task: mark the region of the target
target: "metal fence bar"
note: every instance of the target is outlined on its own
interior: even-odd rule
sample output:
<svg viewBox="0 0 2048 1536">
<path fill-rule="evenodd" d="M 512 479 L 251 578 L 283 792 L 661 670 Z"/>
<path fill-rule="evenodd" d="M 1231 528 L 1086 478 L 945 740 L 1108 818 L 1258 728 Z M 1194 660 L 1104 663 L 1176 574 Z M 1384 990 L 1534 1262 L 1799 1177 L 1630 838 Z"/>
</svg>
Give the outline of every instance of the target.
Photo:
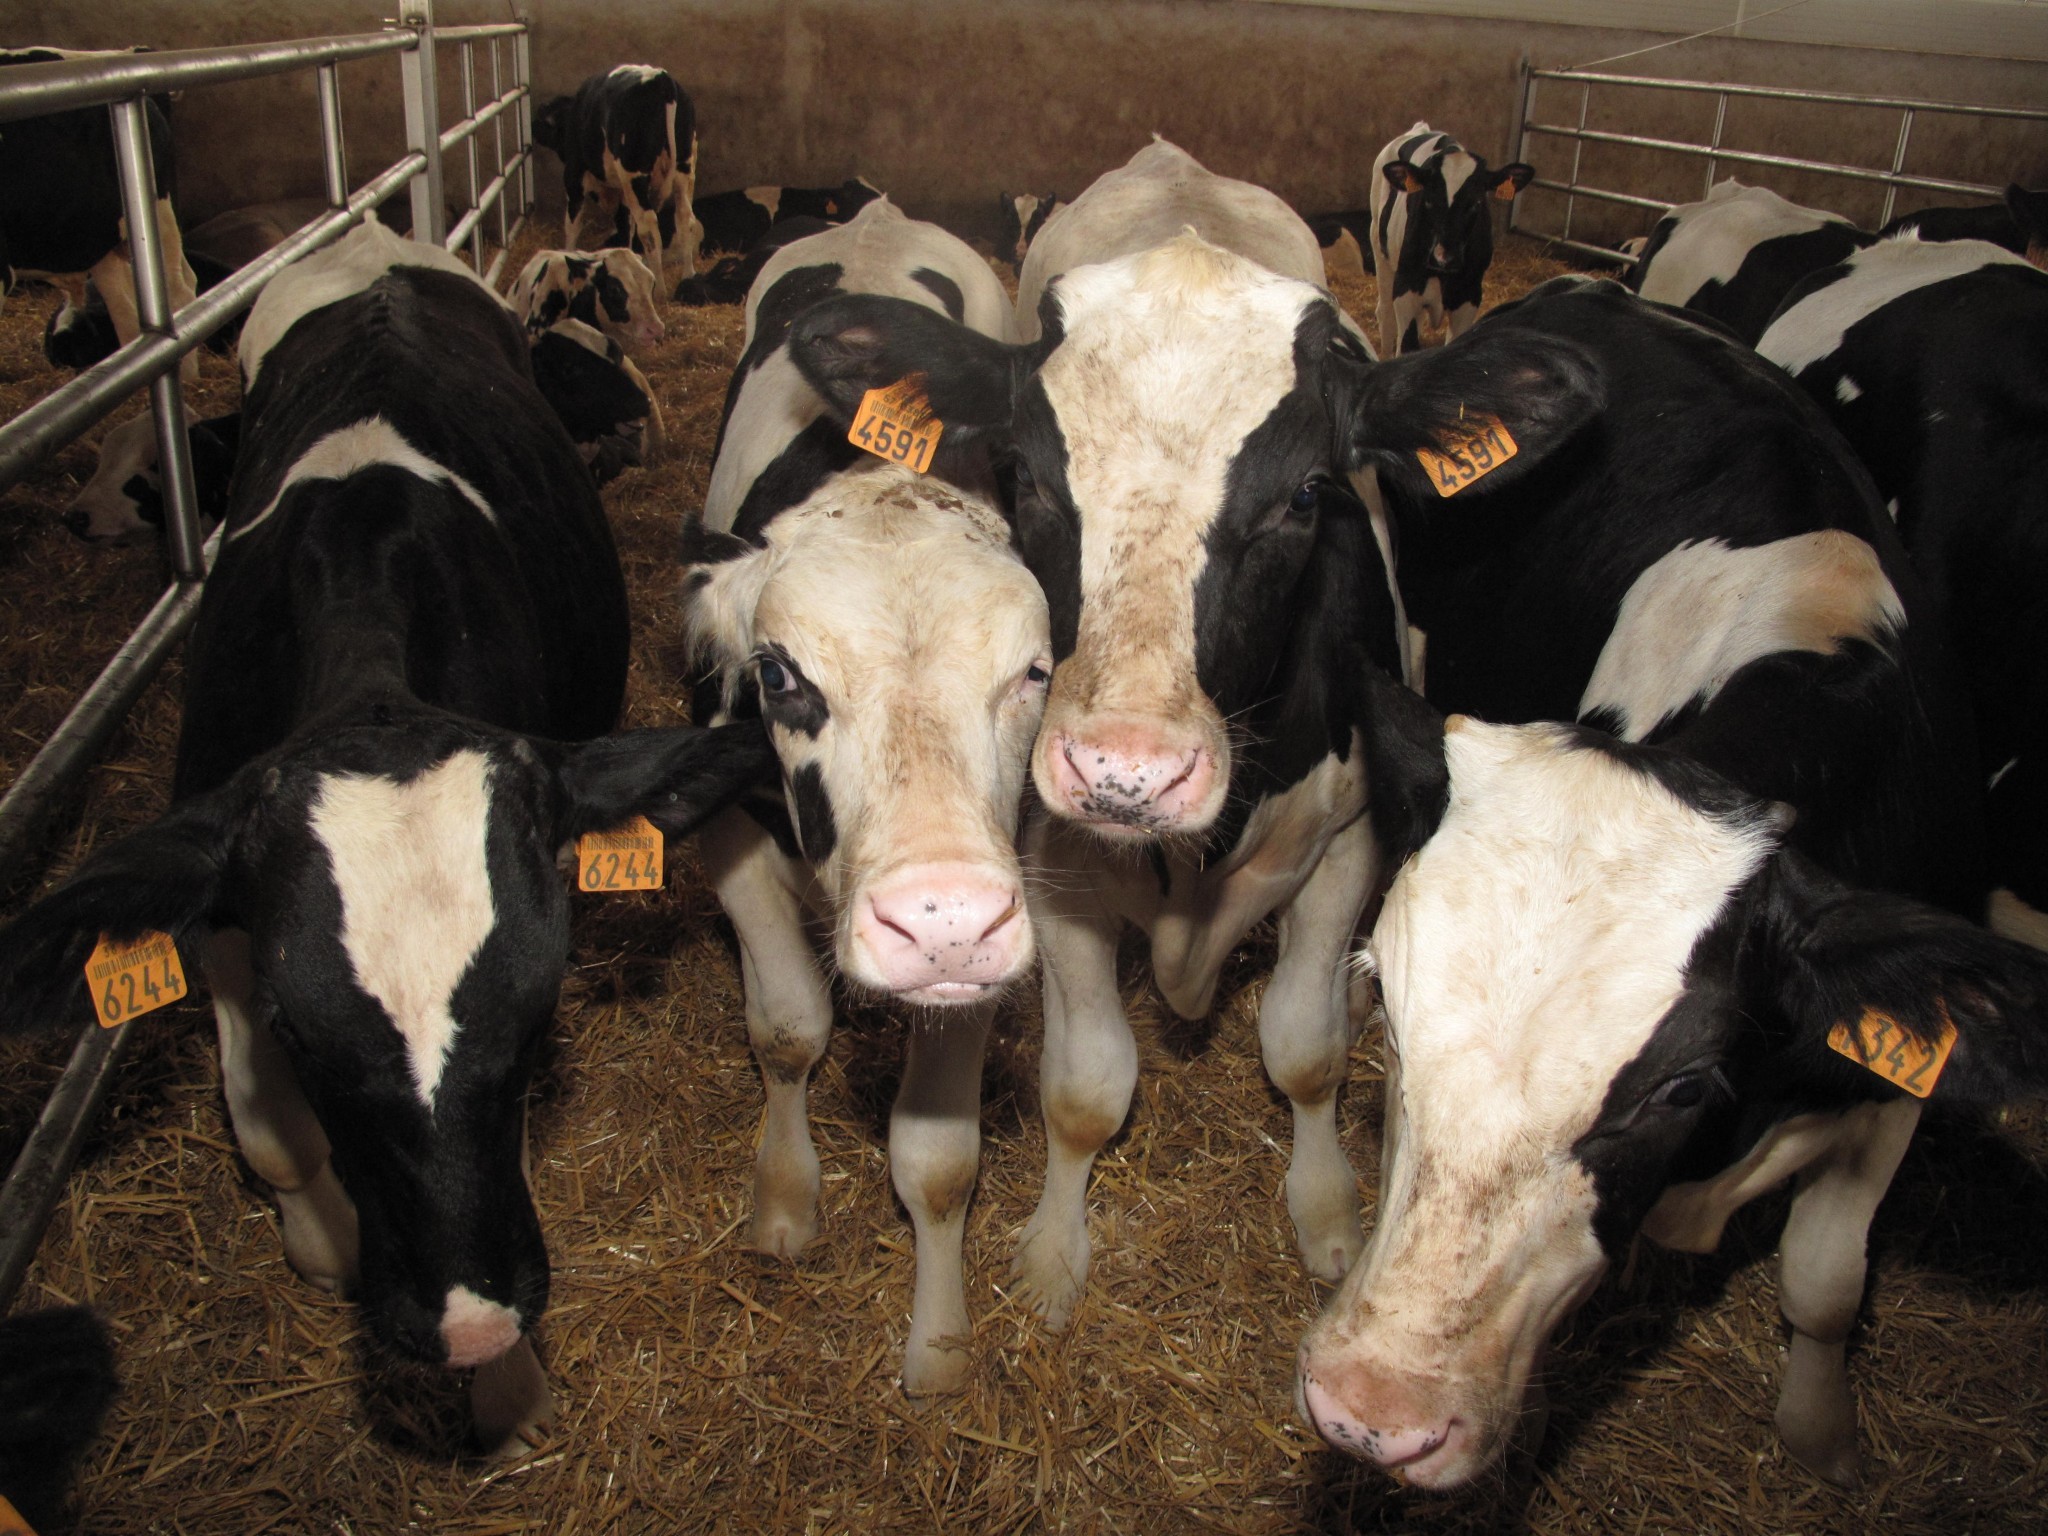
<svg viewBox="0 0 2048 1536">
<path fill-rule="evenodd" d="M 496 37 L 489 40 L 489 54 L 491 69 L 491 89 L 494 99 L 502 98 L 504 94 L 501 69 L 499 41 Z M 496 204 L 498 243 L 501 252 L 510 246 L 510 238 L 507 210 L 507 200 L 501 197 Z M 503 171 L 508 164 L 505 156 L 502 119 L 494 116 L 492 123 L 494 163 Z"/>
<path fill-rule="evenodd" d="M 159 93 L 284 73 L 314 65 L 403 51 L 414 44 L 411 32 L 385 32 L 206 49 L 182 50 L 11 66 L 0 89 L 0 123 L 111 102 L 144 92 Z"/>
<path fill-rule="evenodd" d="M 412 234 L 414 239 L 442 243 L 445 217 L 434 32 L 431 0 L 400 0 L 400 23 L 416 29 L 417 46 L 401 67 L 407 149 L 426 157 L 426 171 L 411 184 Z"/>
<path fill-rule="evenodd" d="M 1601 143 L 1632 146 L 1691 156 L 1713 157 L 1738 163 L 1799 170 L 1852 180 L 1976 196 L 1996 197 L 1998 190 L 1984 185 L 1930 177 L 1899 175 L 1886 171 L 1752 151 L 1741 151 L 1623 133 L 1533 123 L 1528 126 L 1531 132 L 1578 140 L 1582 143 Z"/>
<path fill-rule="evenodd" d="M 346 146 L 343 124 L 337 64 L 323 64 L 315 74 L 320 110 L 325 190 L 330 208 L 346 208 L 349 198 Z"/>
<path fill-rule="evenodd" d="M 1887 184 L 1884 202 L 1879 222 L 1881 227 L 1891 222 L 1900 178 L 1903 170 L 1916 113 L 1909 108 L 1902 115 L 1900 131 L 1891 168 L 1892 180 Z"/>
<path fill-rule="evenodd" d="M 532 106 L 531 34 L 526 24 L 526 16 L 523 9 L 518 12 L 521 26 L 513 40 L 514 63 L 513 70 L 515 84 L 522 88 L 516 121 L 515 144 L 523 159 L 521 208 L 531 209 L 536 193 L 532 155 Z"/>
<path fill-rule="evenodd" d="M 2002 107 L 1926 99 L 1882 97 L 1784 87 L 1757 86 L 1731 82 L 1718 82 L 1621 75 L 1585 71 L 1530 69 L 1532 77 L 1707 94 L 1724 92 L 1732 96 L 1939 113 L 2048 122 L 2048 109 Z"/>
</svg>

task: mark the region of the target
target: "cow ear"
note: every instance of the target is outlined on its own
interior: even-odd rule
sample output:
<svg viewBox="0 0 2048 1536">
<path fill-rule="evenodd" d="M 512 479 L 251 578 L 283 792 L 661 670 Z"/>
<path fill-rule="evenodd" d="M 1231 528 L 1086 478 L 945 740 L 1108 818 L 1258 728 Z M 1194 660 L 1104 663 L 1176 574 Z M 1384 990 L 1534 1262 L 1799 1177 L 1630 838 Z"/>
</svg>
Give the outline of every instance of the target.
<svg viewBox="0 0 2048 1536">
<path fill-rule="evenodd" d="M 552 99 L 534 114 L 532 128 L 533 141 L 538 145 L 561 155 L 568 138 L 568 126 L 573 113 L 573 98 L 565 95 Z"/>
<path fill-rule="evenodd" d="M 694 658 L 723 671 L 741 665 L 753 649 L 754 614 L 776 557 L 773 549 L 751 545 L 732 535 L 698 527 L 693 534 L 686 527 L 684 558 L 685 570 L 681 585 L 685 627 Z"/>
<path fill-rule="evenodd" d="M 131 941 L 150 931 L 170 934 L 179 944 L 188 973 L 194 976 L 209 917 L 219 904 L 236 826 L 247 799 L 239 778 L 216 792 L 189 800 L 150 825 L 95 852 L 68 880 L 0 931 L 0 1031 L 59 1024 L 79 1019 L 85 962 L 103 934 L 119 941 Z"/>
<path fill-rule="evenodd" d="M 1012 407 L 1014 349 L 920 305 L 904 300 L 872 294 L 851 294 L 830 299 L 804 312 L 791 327 L 788 346 L 798 368 L 842 422 L 851 423 L 867 391 L 892 386 L 913 374 L 922 375 L 925 398 L 944 429 L 952 434 L 1008 430 Z"/>
<path fill-rule="evenodd" d="M 1561 338 L 1532 336 L 1514 329 L 1482 324 L 1451 344 L 1366 366 L 1336 361 L 1336 367 L 1363 370 L 1352 396 L 1348 469 L 1370 463 L 1409 494 L 1431 501 L 1449 492 L 1442 478 L 1443 456 L 1471 464 L 1479 450 L 1467 448 L 1490 423 L 1500 423 L 1507 436 L 1484 447 L 1482 474 L 1452 473 L 1455 488 L 1499 489 L 1515 481 L 1564 444 L 1605 407 L 1605 376 L 1589 351 Z"/>
<path fill-rule="evenodd" d="M 1998 935 L 1960 917 L 1901 896 L 1848 886 L 1793 851 L 1777 854 L 1766 893 L 1761 960 L 1771 968 L 1767 994 L 1794 1030 L 1794 1058 L 1817 1078 L 1867 1087 L 1870 1072 L 1940 1103 L 1987 1107 L 2048 1092 L 2048 953 Z M 1953 1033 L 1945 1061 L 1935 1059 L 1939 1043 Z M 1853 1059 L 1829 1042 L 1832 1035 L 1858 1053 Z"/>
<path fill-rule="evenodd" d="M 643 815 L 668 835 L 681 836 L 755 786 L 779 787 L 779 768 L 763 722 L 753 719 L 713 728 L 684 727 L 620 733 L 564 749 L 555 773 L 563 795 L 556 836 L 565 842 L 585 833 L 612 828 Z"/>
<path fill-rule="evenodd" d="M 1512 201 L 1517 194 L 1526 188 L 1536 175 L 1532 166 L 1521 162 L 1514 162 L 1499 168 L 1491 174 L 1491 195 L 1497 200 Z"/>
</svg>

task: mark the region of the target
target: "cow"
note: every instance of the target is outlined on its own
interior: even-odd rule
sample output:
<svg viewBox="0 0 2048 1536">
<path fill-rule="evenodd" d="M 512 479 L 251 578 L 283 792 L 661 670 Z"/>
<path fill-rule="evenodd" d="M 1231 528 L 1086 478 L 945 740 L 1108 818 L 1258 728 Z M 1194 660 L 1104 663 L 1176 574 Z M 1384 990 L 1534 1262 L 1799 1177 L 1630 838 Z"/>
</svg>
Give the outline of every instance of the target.
<svg viewBox="0 0 2048 1536">
<path fill-rule="evenodd" d="M 833 224 L 848 222 L 864 207 L 885 194 L 863 177 L 856 176 L 835 187 L 811 188 L 765 185 L 712 194 L 696 199 L 692 206 L 703 231 L 703 249 L 746 254 L 778 224 L 796 218 L 818 219 Z"/>
<path fill-rule="evenodd" d="M 1340 968 L 1381 874 L 1369 773 L 1359 744 L 1367 660 L 1400 674 L 1405 634 L 1378 523 L 1335 455 L 1333 381 L 1369 366 L 1370 350 L 1320 285 L 1321 255 L 1307 226 L 1270 192 L 1213 174 L 1172 144 L 1157 140 L 1095 183 L 1030 246 L 1019 285 L 1019 344 L 1007 348 L 922 308 L 875 295 L 839 295 L 805 312 L 790 333 L 796 365 L 843 419 L 868 391 L 916 372 L 946 435 L 986 443 L 995 454 L 1018 546 L 1049 600 L 1056 668 L 1031 770 L 1044 813 L 1026 833 L 1033 921 L 1043 962 L 1045 1034 L 1040 1083 L 1050 1162 L 1043 1196 L 1023 1235 L 1012 1291 L 1056 1328 L 1069 1323 L 1089 1266 L 1085 1186 L 1096 1155 L 1130 1110 L 1137 1054 L 1118 988 L 1116 949 L 1126 923 L 1150 935 L 1153 978 L 1178 1015 L 1207 1016 L 1226 957 L 1256 923 L 1277 916 L 1280 954 L 1258 1014 L 1265 1069 L 1293 1104 L 1294 1148 L 1285 1188 L 1298 1246 L 1310 1273 L 1334 1280 L 1361 1248 L 1356 1182 L 1338 1139 L 1335 1110 L 1350 1043 L 1370 1000 Z"/>
<path fill-rule="evenodd" d="M 1421 346 L 1420 326 L 1425 314 L 1433 326 L 1447 325 L 1450 338 L 1459 336 L 1477 319 L 1485 274 L 1494 253 L 1490 200 L 1510 202 L 1536 175 L 1531 165 L 1516 161 L 1494 170 L 1451 138 L 1418 120 L 1408 131 L 1387 144 L 1376 158 L 1370 190 L 1371 242 L 1377 293 L 1377 315 L 1383 354 L 1393 357 Z"/>
<path fill-rule="evenodd" d="M 806 931 L 813 919 L 829 936 L 830 968 L 860 993 L 897 997 L 917 1009 L 888 1137 L 893 1180 L 914 1225 L 917 1280 L 901 1382 L 913 1396 L 960 1388 L 970 1364 L 961 1241 L 978 1159 L 979 1081 L 987 1029 L 1000 990 L 1027 972 L 1035 955 L 1016 846 L 1026 764 L 1052 667 L 1045 597 L 1012 549 L 981 446 L 940 441 L 925 476 L 852 447 L 849 422 L 807 384 L 789 357 L 791 323 L 833 293 L 889 294 L 950 324 L 954 315 L 994 347 L 1010 333 L 1009 301 L 984 260 L 958 239 L 876 200 L 848 224 L 784 248 L 756 284 L 753 338 L 734 375 L 702 522 L 687 528 L 685 611 L 688 633 L 710 672 L 706 714 L 765 718 L 783 773 L 783 795 L 729 811 L 705 828 L 704 866 L 740 937 L 748 1029 L 768 1096 L 754 1176 L 753 1246 L 792 1257 L 817 1233 L 820 1174 L 804 1111 L 807 1081 L 826 1048 L 833 1012 L 830 986 Z"/>
<path fill-rule="evenodd" d="M 154 417 L 146 412 L 108 430 L 100 442 L 95 472 L 61 516 L 64 526 L 75 536 L 90 543 L 126 544 L 160 537 L 166 521 Z M 188 424 L 186 431 L 198 512 L 203 525 L 210 527 L 224 516 L 239 438 L 240 414 L 233 413 Z"/>
<path fill-rule="evenodd" d="M 2037 267 L 2048 268 L 2048 189 L 2027 189 L 2014 182 L 2008 185 L 2001 203 L 1960 207 L 1933 207 L 1895 218 L 1877 231 L 1880 240 L 1910 231 L 1929 242 L 1985 240 L 2023 257 Z"/>
<path fill-rule="evenodd" d="M 245 428 L 224 536 L 186 648 L 187 691 L 168 813 L 96 852 L 62 885 L 0 932 L 0 1027 L 65 1017 L 96 939 L 168 933 L 213 991 L 229 1113 L 244 1158 L 277 1195 L 287 1259 L 314 1284 L 355 1290 L 374 1337 L 403 1356 L 474 1372 L 470 1399 L 482 1442 L 501 1443 L 547 1415 L 551 1398 L 528 1337 L 549 1296 L 548 1256 L 525 1176 L 524 1104 L 568 955 L 568 902 L 556 855 L 566 840 L 640 816 L 678 834 L 773 766 L 758 729 L 645 731 L 608 737 L 623 695 L 628 633 L 623 579 L 597 492 L 529 377 L 526 344 L 512 313 L 456 257 L 368 224 L 276 276 L 259 298 L 244 330 Z"/>
<path fill-rule="evenodd" d="M 529 339 L 535 386 L 559 418 L 599 486 L 608 483 L 627 468 L 647 465 L 657 460 L 665 442 L 663 419 L 651 388 L 617 343 L 590 326 L 574 319 L 562 319 Z"/>
<path fill-rule="evenodd" d="M 1029 194 L 1010 194 L 1004 191 L 998 197 L 996 254 L 1015 270 L 1020 270 L 1031 243 L 1049 219 L 1067 206 L 1067 201 L 1051 193 Z"/>
<path fill-rule="evenodd" d="M 1386 1010 L 1386 1115 L 1377 1228 L 1298 1354 L 1298 1408 L 1328 1443 L 1429 1489 L 1464 1484 L 1494 1465 L 1519 1423 L 1539 1440 L 1548 1338 L 1641 1233 L 1666 1246 L 1709 1252 L 1735 1208 L 1796 1175 L 1778 1299 L 1793 1331 L 1776 1421 L 1793 1456 L 1835 1482 L 1855 1476 L 1855 1415 L 1843 1353 L 1863 1292 L 1865 1232 L 1932 1089 L 1935 1102 L 1993 1102 L 2048 1075 L 2048 964 L 1958 916 L 1983 897 L 1982 800 L 1964 697 L 1939 623 L 1854 452 L 1789 381 L 1719 328 L 1602 282 L 1560 279 L 1495 312 L 1452 347 L 1383 365 L 1363 382 L 1351 441 L 1378 466 L 1400 529 L 1402 595 L 1427 641 L 1427 701 L 1376 674 L 1369 755 L 1386 769 L 1374 786 L 1407 813 L 1386 854 L 1401 863 L 1365 949 Z M 1944 1071 L 1919 1047 L 1952 1025 L 1958 1036 Z"/>
<path fill-rule="evenodd" d="M 73 1474 L 98 1432 L 119 1385 L 105 1323 L 85 1306 L 67 1306 L 15 1313 L 0 1321 L 0 1531 L 15 1532 L 57 1529 Z"/>
<path fill-rule="evenodd" d="M 1326 280 L 1347 277 L 1362 281 L 1366 275 L 1364 254 L 1372 245 L 1372 216 L 1370 210 L 1355 210 L 1309 217 L 1306 221 L 1323 251 Z"/>
<path fill-rule="evenodd" d="M 620 247 L 589 254 L 566 251 L 541 251 L 525 264 L 510 290 L 509 301 L 534 338 L 564 317 L 595 327 L 630 355 L 643 356 L 663 339 L 667 330 L 658 313 L 653 274 L 638 256 Z"/>
<path fill-rule="evenodd" d="M 751 246 L 744 255 L 720 258 L 708 271 L 680 281 L 673 295 L 676 302 L 691 307 L 743 304 L 764 267 L 783 246 L 824 232 L 834 225 L 822 219 L 804 216 L 781 220 Z"/>
<path fill-rule="evenodd" d="M 108 113 L 94 106 L 11 122 L 0 137 L 0 300 L 22 277 L 88 273 L 105 302 L 118 342 L 125 344 L 142 334 Z M 163 97 L 144 98 L 152 171 L 157 191 L 155 218 L 170 304 L 174 312 L 193 302 L 198 281 L 185 255 L 175 210 L 176 181 L 171 132 Z M 0 50 L 0 67 L 106 57 L 135 50 L 101 53 L 42 48 Z M 180 365 L 185 382 L 198 381 L 198 359 L 189 353 Z"/>
<path fill-rule="evenodd" d="M 1624 274 L 1624 284 L 1643 298 L 1691 310 L 1716 320 L 1753 345 L 1786 295 L 1809 274 L 1834 265 L 1870 242 L 1872 237 L 1842 216 L 1793 204 L 1773 191 L 1728 179 L 1714 185 L 1705 201 L 1674 207 L 1659 219 L 1640 254 Z"/>
<path fill-rule="evenodd" d="M 1862 249 L 1796 288 L 1757 343 L 1762 355 L 1786 368 L 1825 410 L 1867 464 L 1958 645 L 1971 685 L 1988 793 L 1992 893 L 1987 917 L 1994 930 L 2048 949 L 2048 549 L 2042 538 L 2048 507 L 2048 276 L 2008 249 L 1977 241 L 1926 243 L 1909 233 Z"/>
<path fill-rule="evenodd" d="M 648 64 L 623 64 L 585 80 L 574 95 L 554 98 L 534 116 L 534 142 L 553 151 L 562 162 L 566 202 L 564 245 L 572 251 L 579 249 L 586 201 L 594 198 L 602 220 L 601 244 L 621 243 L 649 260 L 658 289 L 663 281 L 665 256 L 673 255 L 683 277 L 693 275 L 703 231 L 692 211 L 698 148 L 693 102 L 669 73 Z"/>
</svg>

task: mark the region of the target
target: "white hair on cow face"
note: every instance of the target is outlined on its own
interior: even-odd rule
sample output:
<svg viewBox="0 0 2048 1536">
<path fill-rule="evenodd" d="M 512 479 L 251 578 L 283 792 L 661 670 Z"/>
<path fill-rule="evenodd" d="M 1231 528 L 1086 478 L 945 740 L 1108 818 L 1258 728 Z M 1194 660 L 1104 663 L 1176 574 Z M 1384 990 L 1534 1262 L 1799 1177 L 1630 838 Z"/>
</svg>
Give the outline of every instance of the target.
<svg viewBox="0 0 2048 1536">
<path fill-rule="evenodd" d="M 1442 825 L 1393 882 L 1370 945 L 1386 1004 L 1388 1055 L 1387 1151 L 1379 1221 L 1365 1253 L 1302 1346 L 1302 1392 L 1320 1422 L 1379 1426 L 1373 1453 L 1422 1486 L 1455 1485 L 1489 1463 L 1517 1421 L 1526 1388 L 1552 1332 L 1598 1283 L 1608 1260 L 1595 1228 L 1600 1196 L 1574 1146 L 1600 1123 L 1611 1086 L 1682 996 L 1695 946 L 1776 848 L 1773 823 L 1722 819 L 1687 803 L 1655 778 L 1561 726 L 1489 726 L 1454 716 L 1444 737 L 1450 796 Z"/>
</svg>

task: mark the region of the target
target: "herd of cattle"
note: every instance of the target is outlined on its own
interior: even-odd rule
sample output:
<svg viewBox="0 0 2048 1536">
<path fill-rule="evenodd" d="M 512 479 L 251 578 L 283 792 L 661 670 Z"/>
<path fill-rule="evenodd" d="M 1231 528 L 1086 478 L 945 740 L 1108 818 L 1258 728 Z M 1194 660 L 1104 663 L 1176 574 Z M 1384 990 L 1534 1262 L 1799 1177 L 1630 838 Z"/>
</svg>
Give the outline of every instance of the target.
<svg viewBox="0 0 2048 1536">
<path fill-rule="evenodd" d="M 277 1198 L 288 1258 L 309 1281 L 353 1291 L 377 1337 L 414 1358 L 470 1370 L 478 1434 L 492 1444 L 533 1428 L 552 1405 L 527 1337 L 548 1303 L 548 1253 L 525 1175 L 524 1100 L 569 949 L 562 846 L 644 815 L 669 837 L 692 833 L 741 946 L 746 1019 L 767 1096 L 753 1190 L 753 1243 L 792 1256 L 817 1233 L 820 1177 L 805 1101 L 833 1019 L 833 979 L 920 1008 L 888 1137 L 893 1180 L 916 1229 L 906 1392 L 957 1390 L 970 1367 L 961 1238 L 978 1162 L 982 1051 L 1005 989 L 1042 977 L 1045 1183 L 1014 1260 L 1015 1293 L 1061 1328 L 1088 1279 L 1090 1167 L 1130 1110 L 1139 1060 L 1117 981 L 1119 935 L 1142 929 L 1160 993 L 1185 1018 L 1207 1015 L 1227 956 L 1268 917 L 1280 944 L 1257 1020 L 1265 1069 L 1294 1109 L 1286 1198 L 1303 1265 L 1338 1288 L 1298 1351 L 1297 1409 L 1329 1444 L 1426 1488 L 1466 1484 L 1541 1430 L 1545 1348 L 1635 1237 L 1706 1251 L 1745 1201 L 1795 1178 L 1779 1296 L 1793 1333 L 1776 1420 L 1790 1452 L 1826 1479 L 1853 1481 L 1858 1449 L 1844 1350 L 1865 1286 L 1865 1233 L 1926 1105 L 1991 1106 L 2048 1086 L 2048 279 L 2041 197 L 1877 236 L 1732 182 L 1662 220 L 1622 283 L 1560 278 L 1476 321 L 1491 207 L 1529 182 L 1418 122 L 1377 160 L 1369 215 L 1312 228 L 1277 198 L 1156 140 L 1070 201 L 1013 199 L 1016 304 L 975 249 L 860 183 L 696 198 L 690 100 L 663 71 L 624 65 L 542 112 L 571 200 L 570 247 L 536 256 L 502 299 L 456 258 L 369 222 L 273 281 L 238 336 L 245 399 L 218 484 L 225 531 L 191 642 L 172 806 L 0 931 L 0 1021 L 69 1019 L 95 941 L 168 932 L 207 973 L 236 1139 Z M 627 603 L 597 479 L 658 452 L 660 415 L 630 356 L 658 340 L 664 250 L 691 296 L 698 250 L 747 245 L 745 329 L 702 511 L 683 527 L 684 615 L 701 669 L 695 726 L 613 734 L 625 679 Z M 1380 1189 L 1369 1234 L 1335 1114 L 1351 1046 L 1378 1021 L 1388 1077 Z M 1363 231 L 1379 274 L 1381 355 L 1326 289 L 1323 246 Z M 612 218 L 585 252 L 586 197 Z"/>
</svg>

